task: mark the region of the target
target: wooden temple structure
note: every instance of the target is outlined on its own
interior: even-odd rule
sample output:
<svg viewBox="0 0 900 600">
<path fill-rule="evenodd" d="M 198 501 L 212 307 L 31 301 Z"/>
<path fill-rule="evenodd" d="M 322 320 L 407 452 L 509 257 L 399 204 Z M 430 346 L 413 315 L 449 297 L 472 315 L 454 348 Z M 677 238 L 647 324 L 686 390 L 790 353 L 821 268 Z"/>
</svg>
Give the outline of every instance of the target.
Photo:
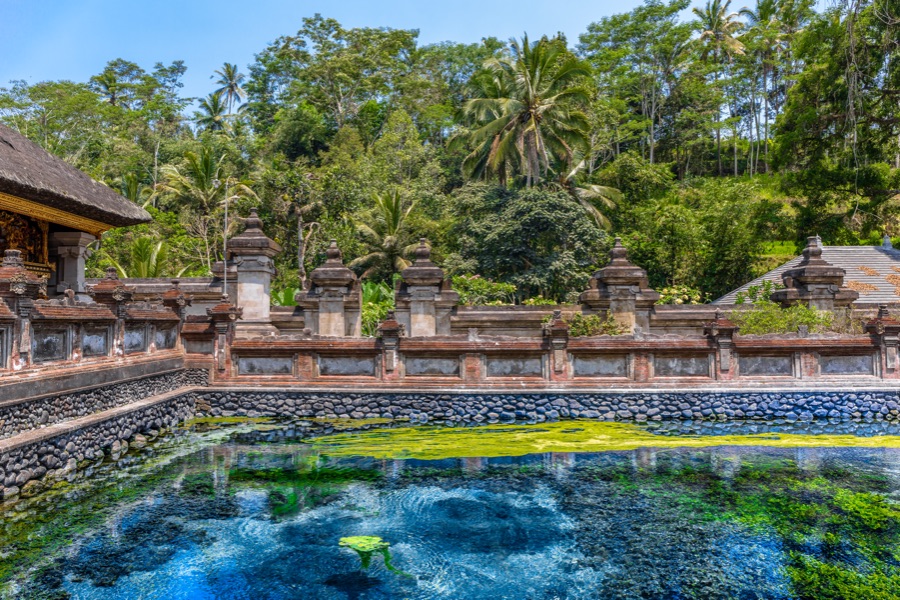
<svg viewBox="0 0 900 600">
<path fill-rule="evenodd" d="M 0 257 L 8 249 L 19 250 L 28 270 L 46 280 L 48 297 L 62 295 L 69 287 L 79 294 L 85 293 L 85 260 L 102 233 L 114 227 L 133 225 L 149 221 L 151 217 L 144 209 L 60 159 L 50 154 L 20 134 L 0 124 Z"/>
</svg>

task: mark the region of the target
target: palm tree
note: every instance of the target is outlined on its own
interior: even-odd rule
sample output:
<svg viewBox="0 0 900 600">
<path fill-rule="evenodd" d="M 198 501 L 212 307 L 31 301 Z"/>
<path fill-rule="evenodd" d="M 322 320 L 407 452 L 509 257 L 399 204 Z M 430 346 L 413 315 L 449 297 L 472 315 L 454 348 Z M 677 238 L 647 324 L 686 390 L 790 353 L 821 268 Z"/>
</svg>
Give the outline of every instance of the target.
<svg viewBox="0 0 900 600">
<path fill-rule="evenodd" d="M 91 79 L 101 96 L 105 97 L 110 105 L 116 106 L 119 101 L 124 86 L 120 83 L 116 74 L 112 70 L 107 70 L 102 73 L 91 78 Z"/>
<path fill-rule="evenodd" d="M 153 188 L 145 185 L 141 183 L 136 173 L 127 173 L 121 177 L 120 184 L 120 192 L 124 197 L 145 208 L 155 200 L 155 194 Z"/>
<path fill-rule="evenodd" d="M 411 264 L 404 256 L 414 247 L 412 235 L 407 225 L 407 219 L 415 207 L 415 201 L 405 204 L 398 190 L 384 193 L 376 193 L 372 195 L 373 206 L 366 219 L 355 221 L 356 229 L 367 248 L 367 253 L 350 262 L 349 267 L 365 267 L 363 278 L 379 275 L 389 278 L 394 273 L 401 271 Z"/>
<path fill-rule="evenodd" d="M 165 276 L 169 266 L 168 255 L 168 248 L 164 241 L 155 242 L 153 237 L 146 236 L 133 239 L 129 251 L 129 271 L 111 257 L 107 257 L 117 271 L 120 278 L 156 278 Z M 177 272 L 169 274 L 180 278 L 191 266 L 187 265 Z"/>
<path fill-rule="evenodd" d="M 563 171 L 557 181 L 557 185 L 580 203 L 585 211 L 600 229 L 609 229 L 611 224 L 607 216 L 603 213 L 603 209 L 614 209 L 623 196 L 620 190 L 612 187 L 588 183 L 578 183 L 579 174 L 586 168 L 586 160 L 582 159 L 572 170 L 567 172 Z"/>
<path fill-rule="evenodd" d="M 200 101 L 200 111 L 195 114 L 195 121 L 202 129 L 210 131 L 227 131 L 229 114 L 223 95 L 220 91 L 216 91 Z"/>
<path fill-rule="evenodd" d="M 214 236 L 215 226 L 218 220 L 213 211 L 225 205 L 226 200 L 236 197 L 258 198 L 249 186 L 250 180 L 222 176 L 224 156 L 217 157 L 211 148 L 203 147 L 199 153 L 190 151 L 184 153 L 184 166 L 180 169 L 169 164 L 162 168 L 163 182 L 158 186 L 158 191 L 183 204 L 192 213 L 196 214 L 191 223 L 195 232 L 203 239 L 206 246 L 206 266 L 211 269 L 213 249 L 218 245 L 209 237 Z"/>
<path fill-rule="evenodd" d="M 246 93 L 242 86 L 242 84 L 246 78 L 244 74 L 240 73 L 237 65 L 225 62 L 222 68 L 214 72 L 220 77 L 215 82 L 221 86 L 216 92 L 224 95 L 228 106 L 228 112 L 233 114 L 233 107 L 235 100 L 241 100 L 246 97 Z"/>
<path fill-rule="evenodd" d="M 750 31 L 755 40 L 755 53 L 759 60 L 761 69 L 763 108 L 763 139 L 766 170 L 768 173 L 769 101 L 769 90 L 768 85 L 769 79 L 774 77 L 775 57 L 781 35 L 779 29 L 778 17 L 779 7 L 776 0 L 758 0 L 756 10 L 745 8 L 740 11 L 741 15 L 747 19 Z"/>
<path fill-rule="evenodd" d="M 732 0 L 725 0 L 724 4 L 719 0 L 707 0 L 706 6 L 703 10 L 693 7 L 693 13 L 700 18 L 701 34 L 698 40 L 702 46 L 701 57 L 705 61 L 712 55 L 715 72 L 715 78 L 718 83 L 722 73 L 721 65 L 725 59 L 731 60 L 732 56 L 744 53 L 744 45 L 734 36 L 744 25 L 737 19 L 738 13 L 727 13 Z M 717 159 L 719 175 L 722 175 L 721 144 L 721 116 L 719 111 L 716 116 Z"/>
<path fill-rule="evenodd" d="M 464 167 L 473 178 L 496 173 L 504 183 L 507 167 L 521 168 L 528 187 L 540 182 L 556 159 L 571 165 L 575 152 L 588 147 L 589 120 L 580 108 L 590 102 L 590 91 L 580 83 L 591 73 L 589 67 L 569 52 L 562 40 L 543 38 L 533 45 L 526 35 L 521 43 L 512 41 L 510 56 L 490 59 L 484 64 L 484 71 L 475 78 L 474 97 L 462 106 L 462 117 L 471 127 L 463 136 L 476 148 L 465 158 Z"/>
</svg>

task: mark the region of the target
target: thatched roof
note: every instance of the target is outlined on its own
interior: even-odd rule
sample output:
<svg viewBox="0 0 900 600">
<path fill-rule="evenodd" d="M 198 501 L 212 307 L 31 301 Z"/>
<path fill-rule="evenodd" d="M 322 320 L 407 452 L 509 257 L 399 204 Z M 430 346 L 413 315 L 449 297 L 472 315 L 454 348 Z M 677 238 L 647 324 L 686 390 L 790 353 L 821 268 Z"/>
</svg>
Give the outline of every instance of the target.
<svg viewBox="0 0 900 600">
<path fill-rule="evenodd" d="M 151 217 L 145 210 L 104 185 L 95 181 L 86 174 L 47 152 L 20 134 L 0 124 L 0 192 L 112 226 L 125 226 L 150 221 Z"/>
</svg>

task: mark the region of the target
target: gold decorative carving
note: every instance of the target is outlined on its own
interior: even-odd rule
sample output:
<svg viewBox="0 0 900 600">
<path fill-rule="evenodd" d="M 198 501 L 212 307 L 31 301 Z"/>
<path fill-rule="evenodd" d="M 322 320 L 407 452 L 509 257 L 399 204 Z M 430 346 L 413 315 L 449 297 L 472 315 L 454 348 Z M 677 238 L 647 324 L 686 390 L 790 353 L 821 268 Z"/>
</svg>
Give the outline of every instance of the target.
<svg viewBox="0 0 900 600">
<path fill-rule="evenodd" d="M 49 274 L 48 245 L 48 237 L 49 223 L 14 212 L 0 210 L 0 254 L 7 249 L 15 249 L 21 251 L 22 257 L 27 265 L 42 266 Z"/>
<path fill-rule="evenodd" d="M 0 210 L 10 211 L 37 219 L 54 223 L 89 233 L 98 237 L 104 232 L 112 228 L 112 226 L 92 219 L 71 214 L 65 211 L 43 205 L 38 203 L 0 192 Z"/>
</svg>

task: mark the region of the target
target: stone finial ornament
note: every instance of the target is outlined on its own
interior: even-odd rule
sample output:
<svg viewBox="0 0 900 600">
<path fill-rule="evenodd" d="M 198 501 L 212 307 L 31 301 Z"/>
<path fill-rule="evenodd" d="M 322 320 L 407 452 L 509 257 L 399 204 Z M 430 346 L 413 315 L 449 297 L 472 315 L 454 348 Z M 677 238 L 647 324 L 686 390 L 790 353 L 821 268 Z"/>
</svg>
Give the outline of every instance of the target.
<svg viewBox="0 0 900 600">
<path fill-rule="evenodd" d="M 585 314 L 608 313 L 630 333 L 634 333 L 638 329 L 649 332 L 649 312 L 661 295 L 650 287 L 646 271 L 630 262 L 627 255 L 627 250 L 617 235 L 609 254 L 610 262 L 594 274 L 590 280 L 589 289 L 581 294 L 580 298 Z"/>
<path fill-rule="evenodd" d="M 859 293 L 843 286 L 845 273 L 844 269 L 835 266 L 823 259 L 823 250 L 820 238 L 816 236 L 809 236 L 802 254 L 802 261 L 794 268 L 786 271 L 781 275 L 785 288 L 777 290 L 771 294 L 771 300 L 786 306 L 797 303 L 802 303 L 821 310 L 829 310 L 850 305 L 859 298 Z"/>
</svg>

